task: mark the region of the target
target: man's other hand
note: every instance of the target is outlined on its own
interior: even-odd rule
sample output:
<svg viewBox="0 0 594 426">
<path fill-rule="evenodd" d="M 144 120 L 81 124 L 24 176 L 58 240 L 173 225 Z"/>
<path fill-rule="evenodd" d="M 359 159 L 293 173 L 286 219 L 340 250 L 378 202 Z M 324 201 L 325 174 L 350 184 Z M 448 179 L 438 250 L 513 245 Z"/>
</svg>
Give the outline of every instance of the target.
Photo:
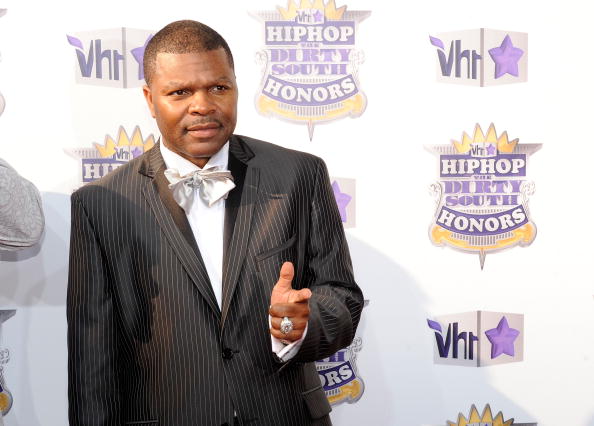
<svg viewBox="0 0 594 426">
<path fill-rule="evenodd" d="M 292 282 L 294 275 L 294 268 L 292 262 L 285 262 L 281 267 L 279 279 L 272 290 L 269 313 L 271 317 L 271 326 L 270 331 L 272 335 L 285 343 L 299 340 L 302 336 L 307 324 L 309 316 L 309 300 L 312 294 L 308 288 L 298 290 L 292 289 Z M 293 324 L 293 330 L 286 334 L 280 331 L 281 323 L 284 317 L 288 317 Z"/>
</svg>

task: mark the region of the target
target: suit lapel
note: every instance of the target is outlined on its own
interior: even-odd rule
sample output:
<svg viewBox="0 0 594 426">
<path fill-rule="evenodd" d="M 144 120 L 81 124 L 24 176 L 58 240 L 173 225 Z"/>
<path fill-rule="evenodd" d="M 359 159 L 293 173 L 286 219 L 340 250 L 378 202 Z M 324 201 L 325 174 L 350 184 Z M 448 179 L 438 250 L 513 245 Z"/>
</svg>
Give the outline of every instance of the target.
<svg viewBox="0 0 594 426">
<path fill-rule="evenodd" d="M 148 154 L 140 168 L 139 172 L 151 178 L 143 188 L 143 194 L 149 204 L 162 231 L 184 268 L 199 291 L 216 314 L 220 316 L 220 311 L 205 267 L 185 213 L 174 200 L 168 187 L 167 181 L 163 173 L 165 166 L 158 143 Z"/>
<path fill-rule="evenodd" d="M 224 255 L 223 259 L 226 259 L 228 255 L 228 251 L 231 241 L 234 229 L 234 225 L 241 202 L 247 167 L 247 165 L 238 159 L 230 151 L 228 163 L 228 168 L 232 175 L 236 186 L 233 190 L 230 191 L 225 202 L 224 238 Z"/>
<path fill-rule="evenodd" d="M 231 191 L 226 202 L 224 239 L 225 245 L 223 267 L 222 324 L 223 329 L 244 260 L 249 240 L 253 209 L 256 202 L 259 182 L 259 169 L 249 165 L 249 161 L 254 155 L 245 144 L 236 136 L 232 136 L 230 140 L 229 154 L 229 168 L 235 180 L 236 188 Z"/>
<path fill-rule="evenodd" d="M 186 241 L 200 259 L 202 261 L 198 246 L 184 210 L 179 205 L 174 199 L 172 195 L 172 191 L 168 188 L 169 183 L 164 174 L 165 167 L 164 166 L 156 172 L 154 179 L 154 183 L 156 186 L 161 200 L 171 215 L 176 225 L 184 237 Z"/>
</svg>

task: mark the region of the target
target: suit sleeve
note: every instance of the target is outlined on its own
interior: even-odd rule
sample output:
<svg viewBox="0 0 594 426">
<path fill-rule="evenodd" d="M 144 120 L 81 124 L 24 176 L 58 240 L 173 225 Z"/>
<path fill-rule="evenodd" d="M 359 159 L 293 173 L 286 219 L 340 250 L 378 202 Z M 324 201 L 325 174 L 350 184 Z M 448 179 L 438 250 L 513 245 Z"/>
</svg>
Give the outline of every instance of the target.
<svg viewBox="0 0 594 426">
<path fill-rule="evenodd" d="M 114 305 L 100 244 L 85 209 L 75 193 L 72 197 L 71 206 L 71 235 L 68 288 L 67 295 L 68 347 L 68 376 L 69 419 L 71 426 L 96 426 L 121 425 L 120 394 L 118 379 L 118 329 L 114 320 Z"/>
<path fill-rule="evenodd" d="M 307 362 L 319 360 L 332 355 L 352 342 L 360 317 L 363 305 L 363 295 L 354 278 L 350 256 L 342 223 L 325 164 L 319 159 L 316 175 L 310 212 L 310 227 L 307 247 L 305 273 L 312 295 L 309 303 L 310 313 L 308 324 L 308 331 L 298 354 L 294 357 L 294 361 Z"/>
</svg>

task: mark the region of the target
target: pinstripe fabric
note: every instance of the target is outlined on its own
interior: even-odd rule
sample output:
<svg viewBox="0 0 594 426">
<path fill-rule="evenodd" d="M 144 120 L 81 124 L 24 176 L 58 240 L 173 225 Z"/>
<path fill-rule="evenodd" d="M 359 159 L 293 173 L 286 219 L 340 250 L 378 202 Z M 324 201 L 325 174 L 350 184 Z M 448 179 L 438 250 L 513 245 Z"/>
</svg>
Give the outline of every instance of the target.
<svg viewBox="0 0 594 426">
<path fill-rule="evenodd" d="M 241 136 L 231 137 L 229 166 L 238 184 L 227 199 L 222 310 L 218 308 L 208 277 L 185 217 L 162 184 L 163 161 L 157 148 L 101 179 L 82 188 L 72 195 L 72 227 L 67 308 L 69 357 L 69 416 L 71 425 L 153 425 L 184 426 L 233 424 L 234 411 L 242 425 L 329 425 L 329 405 L 321 387 L 313 361 L 330 355 L 351 342 L 361 313 L 363 296 L 354 281 L 344 233 L 325 166 L 319 158 Z M 271 351 L 267 312 L 271 293 L 283 261 L 293 261 L 296 273 L 293 285 L 297 288 L 310 287 L 313 293 L 308 333 L 298 354 L 288 363 L 280 363 Z"/>
</svg>

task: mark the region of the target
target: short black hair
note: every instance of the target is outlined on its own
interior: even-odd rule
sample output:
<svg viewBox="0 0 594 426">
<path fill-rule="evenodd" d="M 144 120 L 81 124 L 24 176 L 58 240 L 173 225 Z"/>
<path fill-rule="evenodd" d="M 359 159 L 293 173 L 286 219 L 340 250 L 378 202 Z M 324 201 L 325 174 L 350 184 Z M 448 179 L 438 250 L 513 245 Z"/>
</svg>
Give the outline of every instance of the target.
<svg viewBox="0 0 594 426">
<path fill-rule="evenodd" d="M 227 43 L 221 35 L 208 26 L 199 22 L 191 20 L 180 20 L 168 24 L 154 35 L 147 45 L 144 54 L 143 63 L 144 77 L 147 85 L 150 85 L 153 76 L 155 71 L 157 54 L 162 52 L 176 54 L 202 52 L 216 50 L 220 48 L 224 49 L 227 55 L 231 68 L 234 69 L 234 63 L 231 51 Z"/>
</svg>

